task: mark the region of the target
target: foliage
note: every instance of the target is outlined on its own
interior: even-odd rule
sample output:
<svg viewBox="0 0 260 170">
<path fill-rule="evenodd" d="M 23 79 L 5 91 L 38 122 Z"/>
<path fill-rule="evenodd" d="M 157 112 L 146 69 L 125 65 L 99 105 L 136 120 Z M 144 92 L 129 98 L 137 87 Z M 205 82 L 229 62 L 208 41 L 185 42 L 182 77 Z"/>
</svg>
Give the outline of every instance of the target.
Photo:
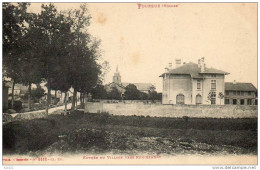
<svg viewBox="0 0 260 170">
<path fill-rule="evenodd" d="M 4 50 L 3 61 L 4 75 L 11 78 L 15 83 L 19 82 L 25 85 L 29 85 L 29 97 L 31 84 L 36 84 L 46 80 L 46 85 L 48 90 L 47 103 L 47 114 L 51 98 L 50 90 L 59 90 L 66 93 L 72 86 L 74 89 L 74 95 L 73 100 L 75 106 L 75 96 L 76 92 L 87 93 L 97 84 L 100 79 L 101 71 L 102 66 L 97 63 L 100 56 L 99 46 L 100 41 L 91 36 L 87 31 L 87 28 L 90 24 L 90 16 L 87 9 L 86 4 L 81 5 L 80 9 L 72 10 L 61 12 L 52 4 L 44 5 L 41 6 L 42 10 L 39 14 L 28 13 L 27 10 L 28 3 L 19 3 L 15 5 L 12 3 L 3 3 L 3 44 Z M 103 69 L 108 69 L 108 67 Z"/>
<path fill-rule="evenodd" d="M 112 87 L 112 89 L 109 93 L 108 91 L 108 99 L 121 100 L 122 99 L 121 94 L 116 87 Z"/>
<path fill-rule="evenodd" d="M 208 97 L 207 97 L 209 101 L 215 97 L 216 97 L 215 94 L 216 96 L 215 92 L 211 91 L 208 93 Z"/>
<path fill-rule="evenodd" d="M 221 92 L 220 91 L 218 96 L 221 100 L 222 99 L 224 98 L 224 94 Z"/>
<path fill-rule="evenodd" d="M 125 90 L 126 90 L 124 94 L 125 95 L 125 99 L 128 100 L 139 100 L 140 98 L 140 92 L 134 84 L 130 84 L 126 86 Z"/>
<path fill-rule="evenodd" d="M 97 84 L 96 87 L 94 87 L 91 91 L 93 100 L 94 99 L 107 99 L 108 95 L 107 91 L 106 91 L 104 86 L 100 84 Z"/>
<path fill-rule="evenodd" d="M 3 75 L 9 77 L 13 80 L 13 88 L 16 83 L 21 82 L 21 71 L 22 55 L 20 55 L 23 50 L 23 48 L 20 44 L 24 44 L 24 35 L 26 32 L 25 28 L 25 23 L 27 16 L 26 10 L 29 5 L 29 3 L 19 3 L 15 4 L 11 3 L 7 3 L 5 2 L 2 7 L 3 13 L 3 32 L 2 36 L 3 44 Z M 12 89 L 12 97 L 11 108 L 15 107 L 14 106 L 14 92 Z"/>
<path fill-rule="evenodd" d="M 43 88 L 39 86 L 38 85 L 36 89 L 32 89 L 31 92 L 31 98 L 35 103 L 39 103 L 39 101 L 45 94 L 45 92 Z M 27 91 L 23 97 L 24 100 L 27 100 L 28 98 L 29 92 Z"/>
</svg>

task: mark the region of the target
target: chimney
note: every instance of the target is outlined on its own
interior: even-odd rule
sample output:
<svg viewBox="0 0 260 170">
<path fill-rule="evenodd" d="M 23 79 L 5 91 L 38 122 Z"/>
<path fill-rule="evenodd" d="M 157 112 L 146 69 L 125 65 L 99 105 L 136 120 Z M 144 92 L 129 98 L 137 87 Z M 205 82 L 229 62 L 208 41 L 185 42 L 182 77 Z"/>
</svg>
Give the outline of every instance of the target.
<svg viewBox="0 0 260 170">
<path fill-rule="evenodd" d="M 172 63 L 168 63 L 168 69 L 170 70 L 174 69 L 172 67 Z"/>
<path fill-rule="evenodd" d="M 176 69 L 177 68 L 181 66 L 181 59 L 176 59 L 175 61 L 176 65 Z"/>
<path fill-rule="evenodd" d="M 201 68 L 201 62 L 199 58 L 198 61 L 198 67 Z"/>
<path fill-rule="evenodd" d="M 237 83 L 235 79 L 233 82 L 233 84 L 236 84 Z"/>
<path fill-rule="evenodd" d="M 165 73 L 168 73 L 169 71 L 168 67 L 165 67 Z"/>
<path fill-rule="evenodd" d="M 205 70 L 205 67 L 204 58 L 203 56 L 200 61 L 201 71 L 202 72 L 206 71 Z"/>
</svg>

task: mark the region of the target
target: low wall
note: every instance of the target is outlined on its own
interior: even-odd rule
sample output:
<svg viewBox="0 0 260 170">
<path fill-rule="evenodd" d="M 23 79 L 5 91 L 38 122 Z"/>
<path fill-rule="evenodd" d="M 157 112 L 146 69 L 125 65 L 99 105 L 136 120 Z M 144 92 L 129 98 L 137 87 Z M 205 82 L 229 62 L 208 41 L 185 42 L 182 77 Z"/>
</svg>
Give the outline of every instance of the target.
<svg viewBox="0 0 260 170">
<path fill-rule="evenodd" d="M 129 104 L 121 103 L 103 103 L 103 111 L 115 115 L 135 115 L 140 116 L 163 117 L 183 117 L 183 116 L 203 118 L 205 117 L 212 118 L 257 118 L 258 114 L 257 106 L 222 105 L 165 105 L 151 104 L 133 103 Z M 95 109 L 97 110 L 101 108 Z"/>
<path fill-rule="evenodd" d="M 116 100 L 100 99 L 93 99 L 93 102 L 97 102 L 108 103 L 127 103 L 125 104 L 136 103 L 151 104 L 160 104 L 162 103 L 161 100 L 153 100 L 155 101 L 149 100 Z"/>
<path fill-rule="evenodd" d="M 103 112 L 103 103 L 101 102 L 87 102 L 86 101 L 85 106 L 84 112 L 87 113 L 99 113 Z"/>
<path fill-rule="evenodd" d="M 18 121 L 23 120 L 27 120 L 36 119 L 43 118 L 47 116 L 45 111 L 40 111 L 42 112 L 34 112 L 36 113 L 31 112 L 18 114 L 13 118 L 13 120 Z"/>
</svg>

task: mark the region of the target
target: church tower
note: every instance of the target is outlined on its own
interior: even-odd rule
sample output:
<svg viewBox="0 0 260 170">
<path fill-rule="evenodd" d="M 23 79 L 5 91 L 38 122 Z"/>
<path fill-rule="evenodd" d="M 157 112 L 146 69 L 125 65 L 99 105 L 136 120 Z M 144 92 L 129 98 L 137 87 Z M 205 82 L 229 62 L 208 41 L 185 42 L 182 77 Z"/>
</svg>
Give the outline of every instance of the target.
<svg viewBox="0 0 260 170">
<path fill-rule="evenodd" d="M 120 74 L 118 70 L 118 66 L 117 65 L 116 72 L 114 74 L 113 78 L 113 82 L 119 84 L 121 84 L 121 78 Z"/>
</svg>

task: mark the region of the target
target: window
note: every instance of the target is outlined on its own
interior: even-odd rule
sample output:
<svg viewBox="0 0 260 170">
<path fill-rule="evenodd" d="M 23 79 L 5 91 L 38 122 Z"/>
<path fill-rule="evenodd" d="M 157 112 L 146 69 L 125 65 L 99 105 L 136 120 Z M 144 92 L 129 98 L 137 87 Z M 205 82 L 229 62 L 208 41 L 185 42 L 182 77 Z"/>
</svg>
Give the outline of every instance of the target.
<svg viewBox="0 0 260 170">
<path fill-rule="evenodd" d="M 236 91 L 233 91 L 233 95 L 236 95 Z"/>
<path fill-rule="evenodd" d="M 197 96 L 196 94 L 196 104 L 201 104 L 202 102 L 202 97 L 199 93 Z"/>
<path fill-rule="evenodd" d="M 244 94 L 244 92 L 242 90 L 241 93 L 242 97 Z"/>
<path fill-rule="evenodd" d="M 249 90 L 248 95 L 251 95 L 251 92 Z"/>
<path fill-rule="evenodd" d="M 201 80 L 197 80 L 197 89 L 201 89 Z"/>
<path fill-rule="evenodd" d="M 237 103 L 237 99 L 233 99 L 233 105 L 236 105 Z"/>
<path fill-rule="evenodd" d="M 227 90 L 225 93 L 226 96 L 230 94 L 229 93 Z"/>
<path fill-rule="evenodd" d="M 244 105 L 244 99 L 241 99 L 240 101 L 240 105 Z"/>
<path fill-rule="evenodd" d="M 216 89 L 216 80 L 211 80 L 211 89 Z"/>
<path fill-rule="evenodd" d="M 240 95 L 240 91 L 237 91 L 237 95 Z"/>
<path fill-rule="evenodd" d="M 252 100 L 251 99 L 247 99 L 247 105 L 252 105 Z"/>
<path fill-rule="evenodd" d="M 216 74 L 212 74 L 211 77 L 216 77 Z"/>
<path fill-rule="evenodd" d="M 225 99 L 225 104 L 230 104 L 229 99 Z"/>
<path fill-rule="evenodd" d="M 176 97 L 176 104 L 184 104 L 184 99 L 185 99 L 183 94 L 178 94 Z"/>
<path fill-rule="evenodd" d="M 211 104 L 216 104 L 216 92 L 212 92 L 211 99 Z"/>
</svg>

